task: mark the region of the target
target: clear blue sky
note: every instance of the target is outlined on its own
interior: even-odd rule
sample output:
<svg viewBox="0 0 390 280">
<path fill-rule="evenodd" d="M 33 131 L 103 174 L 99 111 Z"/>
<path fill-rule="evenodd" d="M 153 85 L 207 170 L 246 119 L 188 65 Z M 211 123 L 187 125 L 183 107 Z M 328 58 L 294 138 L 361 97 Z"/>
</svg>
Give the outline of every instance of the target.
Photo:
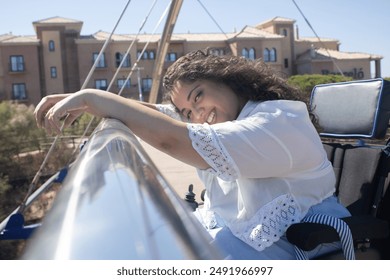
<svg viewBox="0 0 390 280">
<path fill-rule="evenodd" d="M 340 50 L 348 52 L 361 52 L 379 55 L 383 56 L 382 65 L 382 77 L 390 77 L 390 0 L 295 0 L 317 33 L 321 37 L 338 39 L 341 43 Z M 58 16 L 84 21 L 82 35 L 88 35 L 100 30 L 111 32 L 128 0 L 64 0 L 60 1 L 46 0 L 2 0 L 0 6 L 0 34 L 11 32 L 15 35 L 34 35 L 32 22 L 50 17 Z M 277 16 L 295 19 L 301 37 L 315 36 L 294 4 L 292 0 L 200 0 L 224 32 L 238 31 L 247 25 L 252 26 Z M 208 32 L 217 33 L 221 32 L 219 28 L 204 10 L 197 0 L 184 0 L 182 8 L 174 32 L 179 33 L 204 33 Z M 119 34 L 137 33 L 142 22 L 150 8 L 154 0 L 132 0 L 121 22 L 115 31 Z M 158 20 L 169 0 L 159 0 L 150 16 L 144 29 L 145 33 L 152 33 Z M 162 29 L 158 29 L 156 33 L 161 33 Z"/>
</svg>

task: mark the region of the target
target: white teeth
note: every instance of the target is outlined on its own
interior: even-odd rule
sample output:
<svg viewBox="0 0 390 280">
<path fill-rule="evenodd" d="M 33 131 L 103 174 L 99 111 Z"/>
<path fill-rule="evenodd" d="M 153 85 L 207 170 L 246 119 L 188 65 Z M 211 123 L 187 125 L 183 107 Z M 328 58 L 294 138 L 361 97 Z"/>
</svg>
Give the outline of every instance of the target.
<svg viewBox="0 0 390 280">
<path fill-rule="evenodd" d="M 209 124 L 213 122 L 215 116 L 215 112 L 211 112 L 207 120 L 207 124 L 208 122 Z"/>
</svg>

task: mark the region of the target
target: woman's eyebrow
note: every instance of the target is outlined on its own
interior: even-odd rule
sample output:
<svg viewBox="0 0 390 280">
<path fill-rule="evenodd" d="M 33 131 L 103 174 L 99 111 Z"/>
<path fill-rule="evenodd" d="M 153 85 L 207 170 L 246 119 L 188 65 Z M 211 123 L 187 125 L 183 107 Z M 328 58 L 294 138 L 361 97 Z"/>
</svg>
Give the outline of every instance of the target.
<svg viewBox="0 0 390 280">
<path fill-rule="evenodd" d="M 201 85 L 199 84 L 193 88 L 189 93 L 187 97 L 187 101 L 190 101 L 191 96 L 194 90 L 195 90 Z"/>
</svg>

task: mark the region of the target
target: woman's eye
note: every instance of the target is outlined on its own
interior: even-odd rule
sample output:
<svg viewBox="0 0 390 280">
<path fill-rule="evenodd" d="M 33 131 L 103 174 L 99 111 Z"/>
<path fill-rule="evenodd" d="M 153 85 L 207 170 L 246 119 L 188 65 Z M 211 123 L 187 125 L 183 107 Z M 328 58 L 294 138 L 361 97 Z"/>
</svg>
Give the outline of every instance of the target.
<svg viewBox="0 0 390 280">
<path fill-rule="evenodd" d="M 188 111 L 187 115 L 186 113 L 186 117 L 189 121 L 191 117 L 191 111 Z"/>
<path fill-rule="evenodd" d="M 203 91 L 199 91 L 197 95 L 195 97 L 195 102 L 197 102 L 199 98 L 200 98 L 203 93 Z"/>
</svg>

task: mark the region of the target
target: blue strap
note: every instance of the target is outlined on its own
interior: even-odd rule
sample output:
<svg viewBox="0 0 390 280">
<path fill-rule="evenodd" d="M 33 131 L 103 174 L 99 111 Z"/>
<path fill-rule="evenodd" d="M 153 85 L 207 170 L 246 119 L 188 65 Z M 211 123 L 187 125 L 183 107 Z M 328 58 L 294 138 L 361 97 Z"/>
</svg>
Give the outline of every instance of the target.
<svg viewBox="0 0 390 280">
<path fill-rule="evenodd" d="M 355 260 L 355 255 L 352 235 L 348 225 L 342 220 L 338 218 L 331 216 L 320 214 L 312 214 L 314 215 L 309 215 L 305 217 L 302 221 L 303 222 L 315 223 L 324 224 L 332 227 L 336 230 L 339 235 L 342 248 L 346 260 Z M 296 259 L 301 260 L 307 260 L 308 256 L 307 252 L 295 246 Z"/>
</svg>

